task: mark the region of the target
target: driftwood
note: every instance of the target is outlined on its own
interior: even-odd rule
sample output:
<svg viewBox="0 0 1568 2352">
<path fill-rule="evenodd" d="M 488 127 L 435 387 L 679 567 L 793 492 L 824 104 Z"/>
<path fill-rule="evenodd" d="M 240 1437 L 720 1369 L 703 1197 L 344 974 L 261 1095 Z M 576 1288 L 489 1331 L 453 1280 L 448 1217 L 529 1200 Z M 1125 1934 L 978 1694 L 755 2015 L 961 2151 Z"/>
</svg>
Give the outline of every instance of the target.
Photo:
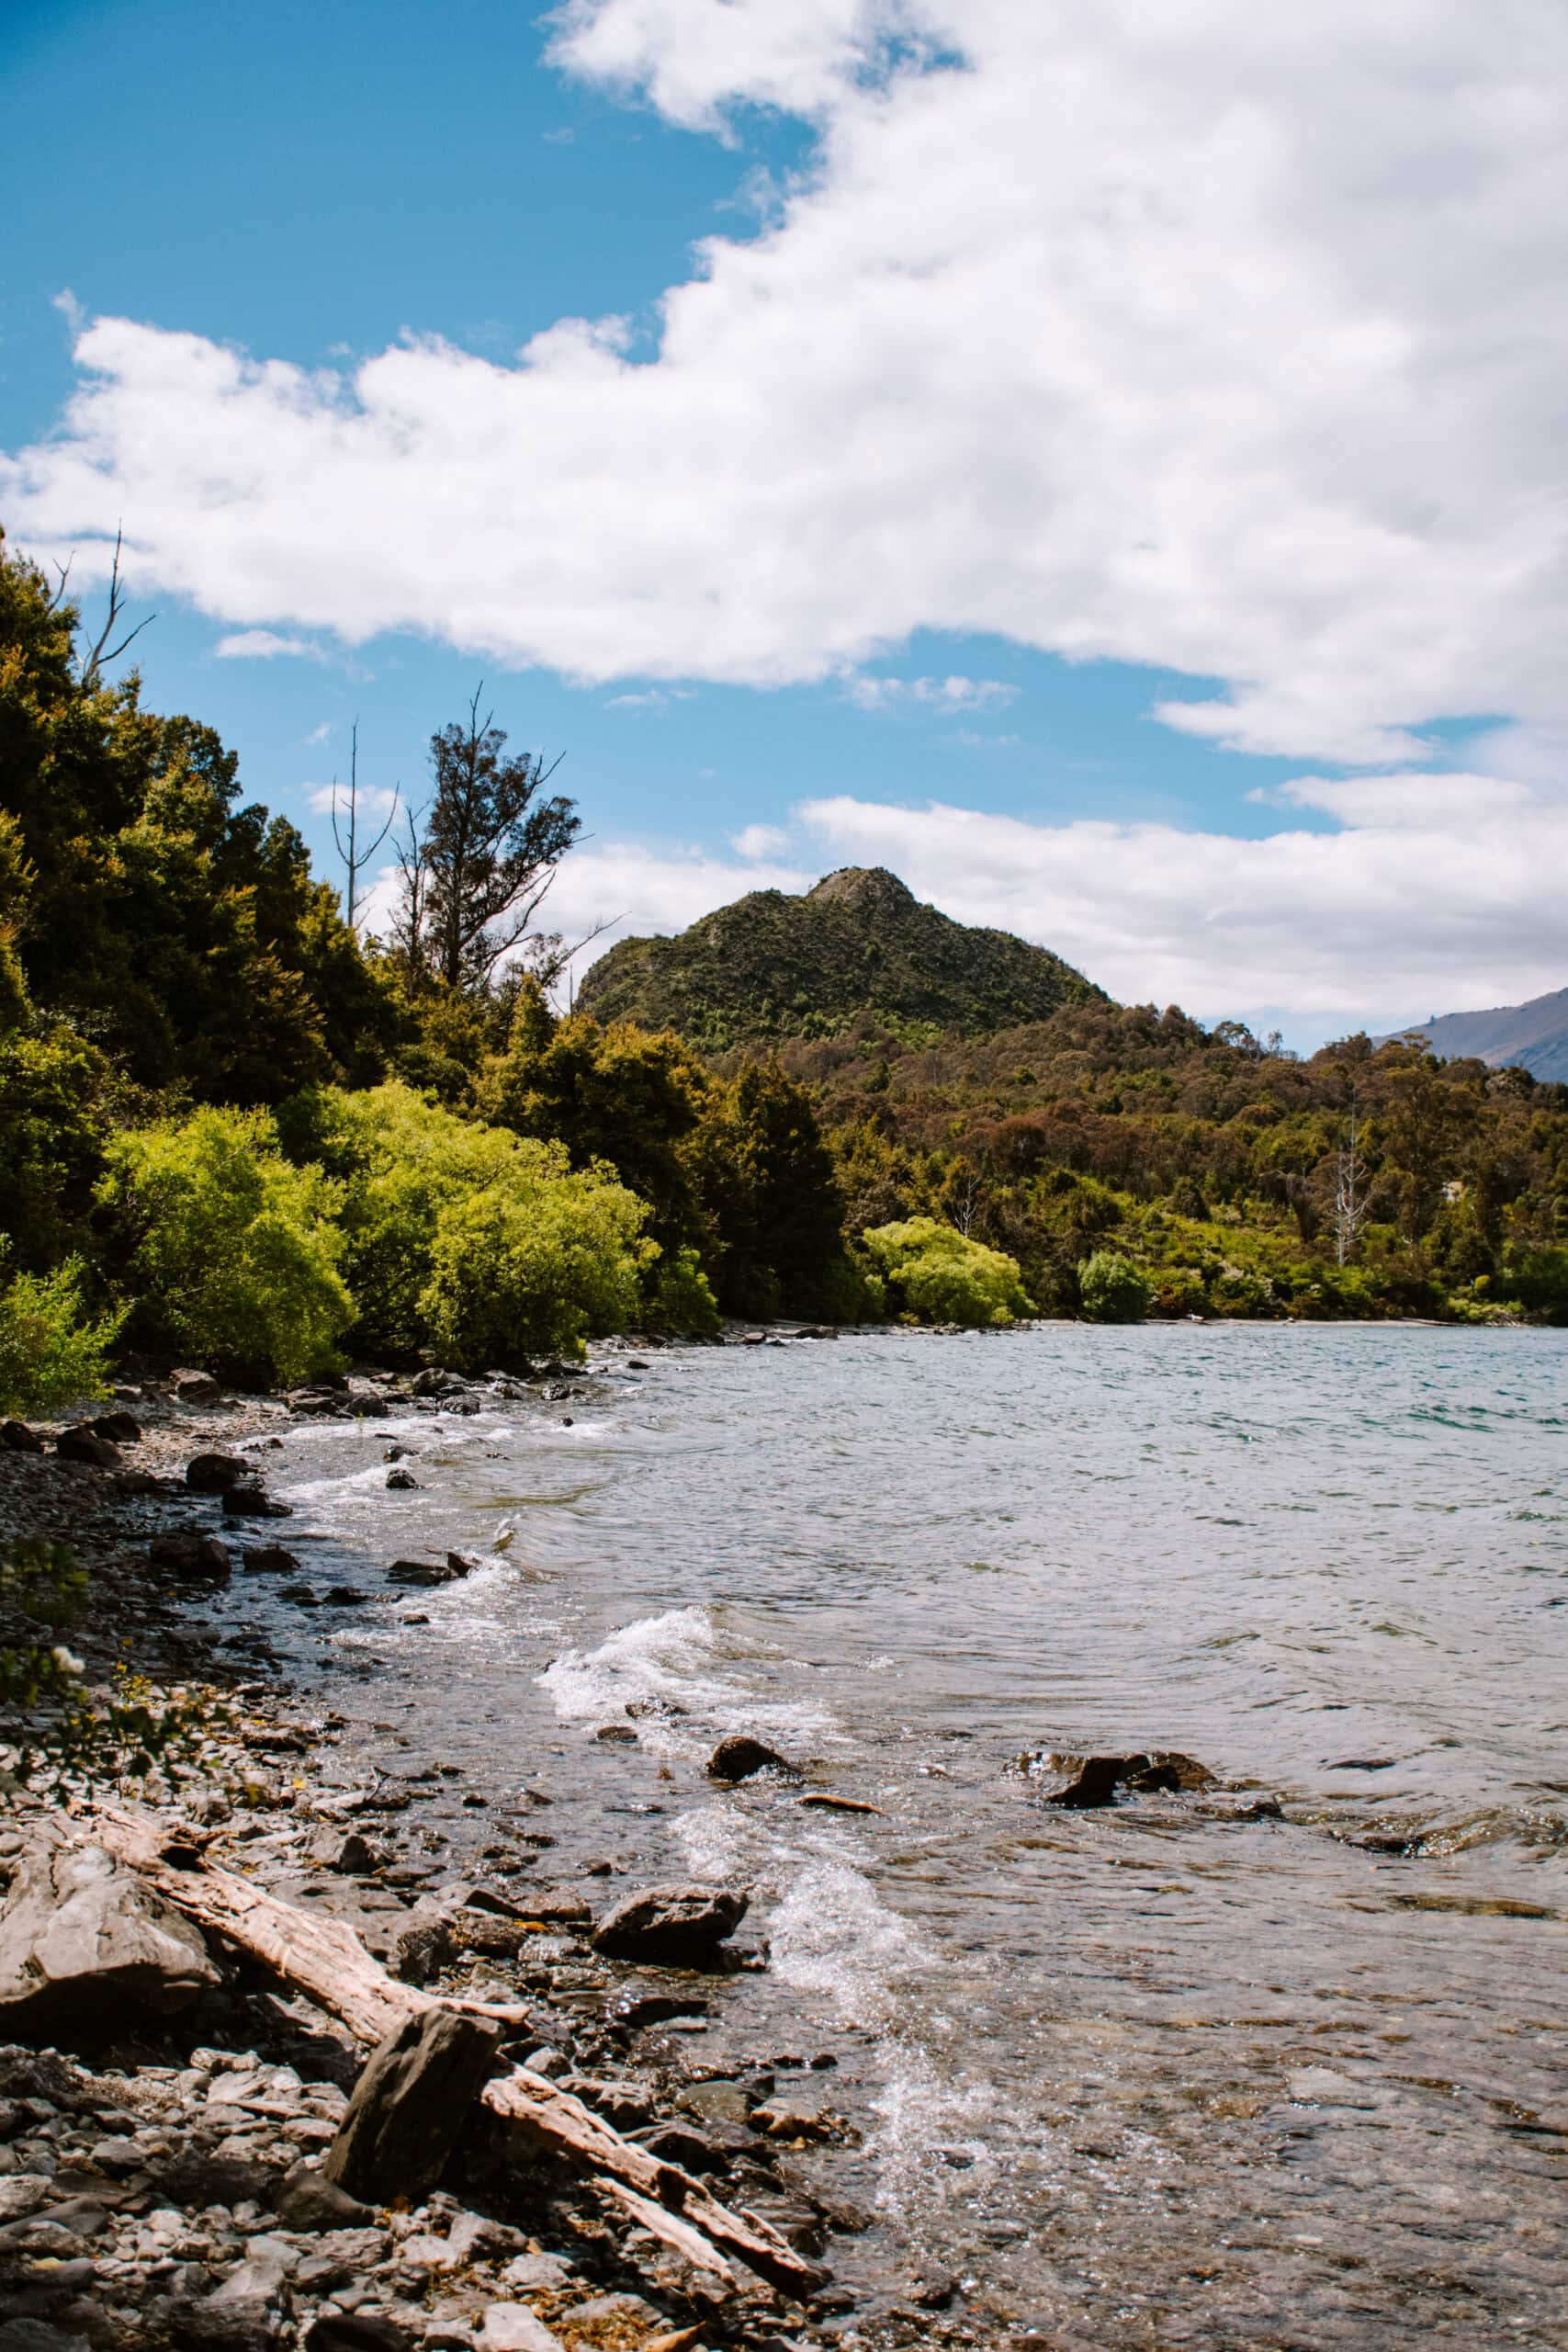
<svg viewBox="0 0 1568 2352">
<path fill-rule="evenodd" d="M 445 2009 L 520 2023 L 527 2013 L 515 2007 L 443 1998 L 388 1976 L 344 1922 L 311 1917 L 209 1860 L 194 1839 L 146 1816 L 103 1805 L 93 1812 L 85 1834 L 122 1859 L 186 1917 L 243 1949 L 342 2020 L 359 2041 L 377 2046 L 408 2021 Z M 728 2276 L 731 2256 L 776 2287 L 800 2299 L 814 2290 L 827 2276 L 770 2227 L 730 2211 L 687 2173 L 626 2138 L 579 2099 L 520 2065 L 489 2081 L 479 2095 L 485 2107 L 532 2143 L 590 2176 L 646 2227 L 693 2262 Z"/>
</svg>

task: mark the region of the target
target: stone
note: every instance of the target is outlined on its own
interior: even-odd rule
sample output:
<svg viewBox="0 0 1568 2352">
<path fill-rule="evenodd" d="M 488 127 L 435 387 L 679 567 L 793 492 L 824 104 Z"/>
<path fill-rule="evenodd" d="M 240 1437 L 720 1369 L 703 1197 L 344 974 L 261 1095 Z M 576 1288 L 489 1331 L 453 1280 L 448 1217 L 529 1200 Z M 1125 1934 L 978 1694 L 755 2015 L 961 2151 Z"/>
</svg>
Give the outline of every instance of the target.
<svg viewBox="0 0 1568 2352">
<path fill-rule="evenodd" d="M 0 1446 L 8 1451 L 41 1454 L 45 1452 L 44 1441 L 24 1422 L 14 1419 L 9 1419 L 0 1423 Z"/>
<path fill-rule="evenodd" d="M 217 1537 L 187 1531 L 159 1535 L 149 1545 L 149 1559 L 153 1566 L 191 1582 L 226 1583 L 232 1570 L 228 1547 Z"/>
<path fill-rule="evenodd" d="M 217 1402 L 222 1393 L 219 1383 L 209 1373 L 189 1368 L 178 1368 L 170 1375 L 170 1386 L 176 1400 L 184 1404 L 195 1405 Z"/>
<path fill-rule="evenodd" d="M 120 1466 L 121 1458 L 118 1449 L 113 1442 L 97 1435 L 89 1424 L 82 1423 L 63 1430 L 54 1442 L 57 1457 L 110 1469 Z"/>
<path fill-rule="evenodd" d="M 738 1783 L 764 1771 L 776 1771 L 792 1779 L 799 1777 L 795 1769 L 779 1753 L 748 1735 L 733 1735 L 720 1741 L 708 1759 L 706 1770 L 708 1778 L 727 1783 Z"/>
<path fill-rule="evenodd" d="M 301 2162 L 290 2167 L 276 2195 L 275 2210 L 284 2227 L 296 2232 L 334 2231 L 363 2227 L 375 2220 L 373 2210 L 315 2167 Z"/>
<path fill-rule="evenodd" d="M 249 1465 L 236 1457 L 215 1452 L 208 1452 L 193 1457 L 186 1467 L 185 1483 L 191 1491 L 205 1494 L 222 1494 L 240 1484 L 254 1483 L 254 1473 Z"/>
<path fill-rule="evenodd" d="M 0 2224 L 29 2217 L 49 2202 L 54 2192 L 54 2183 L 49 2175 L 19 2173 L 0 2177 Z"/>
<path fill-rule="evenodd" d="M 421 1372 L 411 1384 L 411 1392 L 413 1396 L 423 1398 L 434 1397 L 461 1388 L 462 1383 L 445 1370 L 435 1367 L 430 1367 Z"/>
<path fill-rule="evenodd" d="M 448 2010 L 433 2009 L 403 2021 L 379 2043 L 363 2069 L 323 2168 L 327 2177 L 360 2198 L 387 2203 L 399 2197 L 417 2198 L 436 2182 L 472 2103 L 492 2067 L 502 2035 L 494 2022 Z"/>
<path fill-rule="evenodd" d="M 606 1954 L 677 1965 L 693 1965 L 711 1962 L 722 1943 L 731 1936 L 749 1908 L 748 1895 L 739 1891 L 694 1883 L 674 1883 L 652 1886 L 626 1895 L 601 1918 L 592 1939 L 595 1949 Z"/>
<path fill-rule="evenodd" d="M 337 1873 L 353 1876 L 367 1875 L 377 1869 L 378 1858 L 369 1842 L 358 1832 L 349 1832 L 346 1836 L 328 1831 L 312 1839 L 309 1851 L 310 1860 L 323 1864 Z"/>
<path fill-rule="evenodd" d="M 444 1585 L 457 1579 L 458 1572 L 446 1566 L 410 1560 L 397 1560 L 392 1563 L 387 1572 L 388 1581 L 398 1585 L 416 1587 L 433 1587 Z"/>
<path fill-rule="evenodd" d="M 291 1507 L 270 1498 L 260 1485 L 242 1484 L 228 1488 L 222 1495 L 222 1508 L 227 1517 L 279 1517 L 292 1515 Z"/>
<path fill-rule="evenodd" d="M 521 2230 L 486 2215 L 464 2211 L 453 2221 L 446 2242 L 450 2260 L 461 2264 L 477 2259 L 490 2259 L 521 2253 L 527 2247 L 527 2237 Z"/>
<path fill-rule="evenodd" d="M 524 2303 L 492 2303 L 486 2307 L 479 2340 L 483 2352 L 564 2352 L 560 2338 Z"/>
<path fill-rule="evenodd" d="M 299 1572 L 300 1564 L 297 1556 L 282 1546 L 271 1545 L 245 1546 L 242 1552 L 243 1564 L 247 1573 L 291 1575 Z"/>
<path fill-rule="evenodd" d="M 574 2283 L 575 2266 L 570 2258 L 549 2253 L 522 2253 L 508 2261 L 500 2274 L 502 2285 L 515 2290 L 539 2292 L 562 2292 Z"/>
<path fill-rule="evenodd" d="M 140 1442 L 142 1435 L 141 1426 L 130 1412 L 119 1410 L 95 1417 L 90 1426 L 96 1434 L 119 1445 Z"/>
<path fill-rule="evenodd" d="M 1125 1754 L 1082 1754 L 1042 1749 L 1020 1758 L 1015 1767 L 1038 1786 L 1044 1803 L 1066 1809 L 1099 1809 L 1114 1804 L 1119 1788 L 1144 1793 L 1201 1791 L 1216 1786 L 1216 1776 L 1196 1759 L 1176 1751 L 1141 1751 Z"/>
<path fill-rule="evenodd" d="M 420 1491 L 420 1481 L 405 1467 L 399 1465 L 389 1470 L 385 1482 L 388 1491 Z"/>
<path fill-rule="evenodd" d="M 410 2327 L 380 2312 L 351 2311 L 325 2307 L 316 2316 L 302 2338 L 305 2352 L 414 2352 L 418 2341 Z"/>
<path fill-rule="evenodd" d="M 294 1605 L 312 1609 L 320 1605 L 318 1597 L 312 1588 L 301 1583 L 289 1583 L 279 1588 L 278 1598 Z"/>
<path fill-rule="evenodd" d="M 0 1910 L 0 2028 L 66 2033 L 121 2023 L 126 2006 L 169 2015 L 221 1982 L 198 1930 L 99 1847 L 84 1844 L 31 1853 L 25 1860 Z"/>
</svg>

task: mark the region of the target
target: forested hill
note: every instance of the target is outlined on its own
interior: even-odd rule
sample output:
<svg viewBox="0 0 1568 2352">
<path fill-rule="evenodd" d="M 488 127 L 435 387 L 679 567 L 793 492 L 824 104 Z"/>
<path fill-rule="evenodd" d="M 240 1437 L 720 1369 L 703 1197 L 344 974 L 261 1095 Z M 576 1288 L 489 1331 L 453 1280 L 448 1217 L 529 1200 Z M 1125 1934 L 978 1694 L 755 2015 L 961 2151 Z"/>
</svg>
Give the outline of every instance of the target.
<svg viewBox="0 0 1568 2352">
<path fill-rule="evenodd" d="M 899 879 L 885 869 L 845 868 L 828 876 L 802 897 L 773 891 L 753 893 L 706 916 L 675 937 L 630 937 L 615 944 L 584 977 L 579 1010 L 603 1022 L 631 1021 L 651 1030 L 672 1028 L 701 1052 L 722 1052 L 741 1044 L 833 1036 L 867 1016 L 913 1044 L 945 1034 L 981 1035 L 1045 1018 L 1066 1004 L 1108 1001 L 1104 993 L 1056 956 L 1005 932 L 964 926 L 917 899 Z"/>
</svg>

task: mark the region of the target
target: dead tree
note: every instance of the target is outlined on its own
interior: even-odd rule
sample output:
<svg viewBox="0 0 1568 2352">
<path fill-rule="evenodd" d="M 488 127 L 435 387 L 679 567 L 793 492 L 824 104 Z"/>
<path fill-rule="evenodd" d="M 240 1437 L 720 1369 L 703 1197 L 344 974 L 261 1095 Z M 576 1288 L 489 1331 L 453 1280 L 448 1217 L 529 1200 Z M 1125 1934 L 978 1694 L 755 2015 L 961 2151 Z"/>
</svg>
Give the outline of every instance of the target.
<svg viewBox="0 0 1568 2352">
<path fill-rule="evenodd" d="M 1359 1129 L 1356 1110 L 1352 1105 L 1348 1142 L 1337 1155 L 1334 1221 L 1337 1262 L 1343 1267 L 1352 1255 L 1368 1213 L 1368 1171 L 1359 1154 Z"/>
<path fill-rule="evenodd" d="M 123 529 L 117 529 L 107 613 L 99 636 L 82 660 L 82 685 L 91 691 L 100 685 L 102 669 L 124 652 L 135 637 L 157 616 L 151 613 L 111 647 L 109 641 L 119 624 L 125 604 L 120 574 Z M 51 605 L 62 601 L 72 564 L 68 563 L 59 568 L 60 585 Z"/>
<path fill-rule="evenodd" d="M 346 871 L 345 918 L 349 929 L 355 929 L 358 876 L 389 836 L 398 805 L 396 793 L 383 825 L 367 846 L 359 846 L 359 815 L 357 784 L 357 719 L 351 729 L 351 776 L 346 799 L 346 842 L 340 825 L 338 786 L 334 776 L 331 811 L 334 844 Z"/>
</svg>

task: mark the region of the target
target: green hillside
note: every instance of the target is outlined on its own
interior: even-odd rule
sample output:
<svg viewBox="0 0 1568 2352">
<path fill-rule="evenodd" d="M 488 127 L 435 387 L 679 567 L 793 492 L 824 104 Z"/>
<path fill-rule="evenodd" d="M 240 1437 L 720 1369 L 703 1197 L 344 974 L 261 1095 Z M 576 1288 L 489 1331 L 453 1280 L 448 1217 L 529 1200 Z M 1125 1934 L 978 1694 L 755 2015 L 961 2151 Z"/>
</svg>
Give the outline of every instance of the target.
<svg viewBox="0 0 1568 2352">
<path fill-rule="evenodd" d="M 845 868 L 828 876 L 802 897 L 759 891 L 709 915 L 674 937 L 636 937 L 620 941 L 584 976 L 578 1009 L 602 1022 L 630 1021 L 650 1029 L 673 1028 L 701 1052 L 716 1053 L 744 1044 L 839 1035 L 867 1015 L 912 1044 L 950 1034 L 978 1035 L 1043 1019 L 1067 1004 L 1108 1001 L 1103 992 L 1052 953 L 998 930 L 966 927 L 921 902 L 886 869 Z"/>
</svg>

